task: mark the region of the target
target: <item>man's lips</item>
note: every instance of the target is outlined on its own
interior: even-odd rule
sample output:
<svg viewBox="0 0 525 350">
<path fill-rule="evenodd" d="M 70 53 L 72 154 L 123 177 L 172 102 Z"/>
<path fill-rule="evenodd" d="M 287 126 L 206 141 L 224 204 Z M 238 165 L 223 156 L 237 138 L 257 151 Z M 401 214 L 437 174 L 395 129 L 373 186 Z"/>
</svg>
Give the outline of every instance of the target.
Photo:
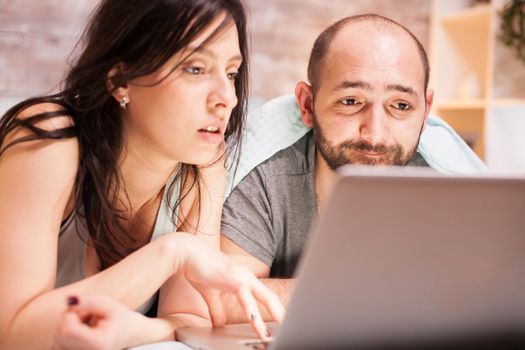
<svg viewBox="0 0 525 350">
<path fill-rule="evenodd" d="M 384 155 L 384 153 L 374 152 L 366 151 L 362 151 L 358 150 L 357 152 L 365 156 L 370 157 L 379 157 Z"/>
</svg>

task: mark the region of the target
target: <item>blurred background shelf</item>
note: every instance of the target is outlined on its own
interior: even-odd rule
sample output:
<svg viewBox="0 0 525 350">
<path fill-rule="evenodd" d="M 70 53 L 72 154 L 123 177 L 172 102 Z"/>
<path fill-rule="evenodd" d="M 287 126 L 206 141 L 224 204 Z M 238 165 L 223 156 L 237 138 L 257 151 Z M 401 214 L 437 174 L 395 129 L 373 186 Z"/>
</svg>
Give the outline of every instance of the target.
<svg viewBox="0 0 525 350">
<path fill-rule="evenodd" d="M 475 109 L 491 107 L 503 107 L 520 106 L 525 104 L 525 99 L 514 98 L 499 98 L 497 99 L 456 99 L 442 100 L 434 104 L 434 107 L 438 109 Z"/>
<path fill-rule="evenodd" d="M 487 20 L 491 17 L 492 13 L 492 4 L 482 4 L 471 7 L 461 7 L 452 13 L 448 13 L 446 12 L 437 14 L 444 25 L 457 25 L 463 27 L 468 24 L 477 24 L 483 26 L 487 24 Z M 451 10 L 454 8 L 450 7 L 448 8 Z"/>
<path fill-rule="evenodd" d="M 518 60 L 514 52 L 498 41 L 500 22 L 499 14 L 506 1 L 433 0 L 432 7 L 430 38 L 431 85 L 435 90 L 433 112 L 443 118 L 454 127 L 480 157 L 486 161 L 489 167 L 499 170 L 517 170 L 525 171 L 525 146 L 517 140 L 525 137 L 525 63 Z"/>
</svg>

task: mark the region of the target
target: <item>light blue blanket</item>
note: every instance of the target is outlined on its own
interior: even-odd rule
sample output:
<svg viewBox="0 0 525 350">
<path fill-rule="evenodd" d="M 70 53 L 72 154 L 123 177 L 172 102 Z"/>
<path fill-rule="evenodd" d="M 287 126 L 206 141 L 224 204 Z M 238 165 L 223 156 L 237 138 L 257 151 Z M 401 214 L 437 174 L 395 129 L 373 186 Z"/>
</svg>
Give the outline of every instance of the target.
<svg viewBox="0 0 525 350">
<path fill-rule="evenodd" d="M 227 194 L 254 168 L 280 150 L 286 148 L 294 143 L 307 133 L 310 129 L 303 124 L 300 115 L 294 95 L 287 95 L 271 100 L 249 114 L 247 120 L 237 171 L 230 172 Z M 449 125 L 437 116 L 430 115 L 423 133 L 417 150 L 431 167 L 442 174 L 477 174 L 487 172 L 487 167 Z M 231 164 L 234 159 L 229 159 Z"/>
</svg>

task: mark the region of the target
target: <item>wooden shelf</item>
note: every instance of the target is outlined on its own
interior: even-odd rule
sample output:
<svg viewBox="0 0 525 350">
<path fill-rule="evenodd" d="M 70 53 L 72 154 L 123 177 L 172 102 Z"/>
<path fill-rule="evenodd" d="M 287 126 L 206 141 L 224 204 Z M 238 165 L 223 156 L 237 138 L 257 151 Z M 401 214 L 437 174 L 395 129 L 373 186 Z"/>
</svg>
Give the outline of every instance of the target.
<svg viewBox="0 0 525 350">
<path fill-rule="evenodd" d="M 433 108 L 440 109 L 482 109 L 486 108 L 487 104 L 487 100 L 483 99 L 468 100 L 456 99 L 451 99 L 447 100 L 437 101 Z"/>
<path fill-rule="evenodd" d="M 489 106 L 490 107 L 506 107 L 521 106 L 525 105 L 525 99 L 515 98 L 508 98 L 504 99 L 494 99 L 490 101 Z"/>
<path fill-rule="evenodd" d="M 486 109 L 482 107 L 472 108 L 467 108 L 463 107 L 458 104 L 454 105 L 450 104 L 443 108 L 437 107 L 433 109 L 434 113 L 445 120 L 449 124 L 453 127 L 456 132 L 471 146 L 476 154 L 481 158 L 483 158 L 485 153 L 484 146 L 485 148 L 484 134 Z"/>
<path fill-rule="evenodd" d="M 433 0 L 430 61 L 432 74 L 430 84 L 435 91 L 432 113 L 445 119 L 473 149 L 477 155 L 486 160 L 489 167 L 495 166 L 511 168 L 515 166 L 515 160 L 506 156 L 510 152 L 525 157 L 525 153 L 513 150 L 520 142 L 525 125 L 525 108 L 523 67 L 514 56 L 510 57 L 510 50 L 503 49 L 497 38 L 500 20 L 499 13 L 507 0 L 491 0 L 484 4 L 472 5 L 472 0 Z M 525 169 L 525 158 L 523 158 L 520 166 Z"/>
<path fill-rule="evenodd" d="M 483 109 L 494 107 L 508 107 L 524 105 L 525 103 L 525 99 L 474 99 L 470 100 L 456 99 L 450 99 L 448 100 L 443 100 L 439 101 L 434 104 L 434 109 L 454 110 Z"/>
<path fill-rule="evenodd" d="M 455 13 L 446 15 L 442 15 L 440 18 L 443 25 L 456 25 L 464 26 L 472 23 L 476 23 L 485 24 L 488 18 L 492 15 L 493 7 L 489 4 L 485 5 L 479 5 L 463 9 Z"/>
</svg>

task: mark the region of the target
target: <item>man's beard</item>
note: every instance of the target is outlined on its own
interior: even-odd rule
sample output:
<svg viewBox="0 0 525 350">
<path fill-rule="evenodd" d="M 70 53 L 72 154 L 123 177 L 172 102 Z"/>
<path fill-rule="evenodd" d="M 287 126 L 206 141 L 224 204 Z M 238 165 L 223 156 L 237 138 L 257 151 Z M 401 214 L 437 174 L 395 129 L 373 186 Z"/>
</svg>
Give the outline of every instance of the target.
<svg viewBox="0 0 525 350">
<path fill-rule="evenodd" d="M 398 144 L 390 146 L 383 144 L 373 144 L 363 139 L 356 140 L 349 139 L 335 145 L 326 139 L 317 121 L 317 117 L 313 115 L 313 129 L 316 146 L 323 158 L 331 169 L 334 170 L 343 165 L 349 164 L 403 166 L 407 165 L 412 159 L 417 149 L 423 128 L 422 124 L 416 144 L 412 148 L 407 151 L 402 145 Z M 380 154 L 380 156 L 370 157 L 358 152 L 373 153 Z"/>
</svg>

